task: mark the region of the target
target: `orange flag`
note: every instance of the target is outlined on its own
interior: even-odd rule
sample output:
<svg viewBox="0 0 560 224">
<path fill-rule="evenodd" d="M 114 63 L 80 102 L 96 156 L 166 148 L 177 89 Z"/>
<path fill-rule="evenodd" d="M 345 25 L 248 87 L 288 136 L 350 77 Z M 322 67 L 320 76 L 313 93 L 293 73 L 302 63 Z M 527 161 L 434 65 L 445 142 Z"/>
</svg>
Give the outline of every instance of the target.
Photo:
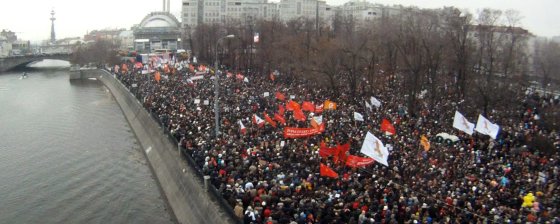
<svg viewBox="0 0 560 224">
<path fill-rule="evenodd" d="M 322 163 L 320 165 L 320 174 L 321 176 L 325 176 L 333 178 L 338 178 L 338 174 L 333 170 L 327 166 Z"/>
<path fill-rule="evenodd" d="M 383 131 L 387 134 L 390 135 L 395 135 L 396 133 L 396 131 L 394 127 L 389 120 L 385 119 L 383 119 L 381 125 L 381 131 Z"/>
<path fill-rule="evenodd" d="M 277 126 L 276 122 L 273 121 L 266 112 L 263 112 L 264 117 L 266 122 L 267 122 L 271 125 L 276 128 Z"/>
<path fill-rule="evenodd" d="M 161 78 L 160 73 L 161 72 L 157 71 L 155 73 L 155 77 L 154 77 L 157 82 L 159 82 Z"/>
<path fill-rule="evenodd" d="M 324 103 L 324 108 L 322 109 L 327 110 L 336 110 L 337 106 L 337 104 L 335 102 L 328 100 L 327 99 Z"/>
<path fill-rule="evenodd" d="M 312 103 L 308 101 L 304 101 L 302 104 L 302 110 L 311 112 L 315 112 L 315 105 Z"/>
<path fill-rule="evenodd" d="M 425 151 L 429 151 L 430 147 L 430 143 L 428 139 L 425 135 L 422 135 L 420 141 L 420 143 L 423 147 Z"/>
<path fill-rule="evenodd" d="M 278 108 L 278 113 L 283 116 L 285 112 L 285 109 L 283 105 L 279 105 Z"/>
</svg>

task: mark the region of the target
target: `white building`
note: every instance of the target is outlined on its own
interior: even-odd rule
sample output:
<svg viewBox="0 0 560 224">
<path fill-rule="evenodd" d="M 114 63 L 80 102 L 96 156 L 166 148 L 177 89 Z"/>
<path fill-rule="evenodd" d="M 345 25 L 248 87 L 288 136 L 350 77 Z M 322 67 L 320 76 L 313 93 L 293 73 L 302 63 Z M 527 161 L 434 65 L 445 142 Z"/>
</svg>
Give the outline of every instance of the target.
<svg viewBox="0 0 560 224">
<path fill-rule="evenodd" d="M 127 49 L 129 50 L 134 49 L 134 37 L 133 30 L 124 30 L 119 33 L 118 37 L 120 44 L 120 49 Z"/>
<path fill-rule="evenodd" d="M 6 57 L 10 56 L 10 52 L 12 51 L 12 45 L 5 36 L 0 36 L 0 57 Z"/>
<path fill-rule="evenodd" d="M 212 24 L 221 23 L 219 24 L 245 22 L 251 20 L 260 20 L 258 19 L 270 20 L 278 16 L 278 8 L 276 3 L 269 3 L 268 0 L 182 0 L 182 18 L 183 28 L 193 28 L 200 24 Z"/>
<path fill-rule="evenodd" d="M 280 17 L 282 21 L 286 21 L 303 18 L 306 19 L 317 19 L 317 15 L 321 19 L 328 19 L 335 15 L 334 14 L 332 7 L 328 6 L 324 0 L 282 0 L 279 4 L 279 11 Z"/>
</svg>

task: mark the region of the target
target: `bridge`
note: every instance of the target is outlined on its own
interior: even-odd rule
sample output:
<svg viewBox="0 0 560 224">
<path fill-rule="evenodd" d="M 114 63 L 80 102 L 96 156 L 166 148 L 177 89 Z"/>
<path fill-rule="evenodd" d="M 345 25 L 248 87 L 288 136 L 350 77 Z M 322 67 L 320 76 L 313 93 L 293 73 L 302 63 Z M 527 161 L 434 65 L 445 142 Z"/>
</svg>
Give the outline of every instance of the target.
<svg viewBox="0 0 560 224">
<path fill-rule="evenodd" d="M 70 59 L 71 53 L 54 53 L 52 54 L 43 54 L 31 55 L 19 56 L 15 56 L 0 58 L 0 72 L 2 72 L 7 71 L 19 66 L 23 66 L 28 64 L 32 62 L 39 61 L 46 59 L 64 60 L 69 61 Z"/>
</svg>

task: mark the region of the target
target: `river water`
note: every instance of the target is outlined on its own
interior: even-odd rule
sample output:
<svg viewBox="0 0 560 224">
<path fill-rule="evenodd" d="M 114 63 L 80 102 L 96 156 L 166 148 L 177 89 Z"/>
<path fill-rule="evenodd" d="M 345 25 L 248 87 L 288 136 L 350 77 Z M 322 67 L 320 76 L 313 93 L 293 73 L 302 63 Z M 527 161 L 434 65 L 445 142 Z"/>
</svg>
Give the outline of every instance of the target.
<svg viewBox="0 0 560 224">
<path fill-rule="evenodd" d="M 43 68 L 29 70 L 27 79 L 19 79 L 23 71 L 0 73 L 0 223 L 174 223 L 162 195 L 142 153 L 139 144 L 111 93 L 99 82 L 91 80 L 71 83 L 68 79 L 68 69 Z M 58 61 L 45 61 L 37 67 L 59 65 Z"/>
</svg>

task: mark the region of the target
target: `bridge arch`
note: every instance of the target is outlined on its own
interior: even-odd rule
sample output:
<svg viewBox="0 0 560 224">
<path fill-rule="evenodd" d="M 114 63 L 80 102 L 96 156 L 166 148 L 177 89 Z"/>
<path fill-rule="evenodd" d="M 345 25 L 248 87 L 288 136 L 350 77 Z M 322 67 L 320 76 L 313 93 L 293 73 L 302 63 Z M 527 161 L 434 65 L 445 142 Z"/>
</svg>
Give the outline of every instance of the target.
<svg viewBox="0 0 560 224">
<path fill-rule="evenodd" d="M 0 58 L 0 72 L 8 71 L 17 67 L 19 67 L 27 65 L 33 62 L 40 61 L 47 59 L 59 60 L 70 61 L 70 58 L 71 54 L 69 53 L 57 53 L 59 54 L 39 55 L 19 56 L 3 58 Z"/>
</svg>

